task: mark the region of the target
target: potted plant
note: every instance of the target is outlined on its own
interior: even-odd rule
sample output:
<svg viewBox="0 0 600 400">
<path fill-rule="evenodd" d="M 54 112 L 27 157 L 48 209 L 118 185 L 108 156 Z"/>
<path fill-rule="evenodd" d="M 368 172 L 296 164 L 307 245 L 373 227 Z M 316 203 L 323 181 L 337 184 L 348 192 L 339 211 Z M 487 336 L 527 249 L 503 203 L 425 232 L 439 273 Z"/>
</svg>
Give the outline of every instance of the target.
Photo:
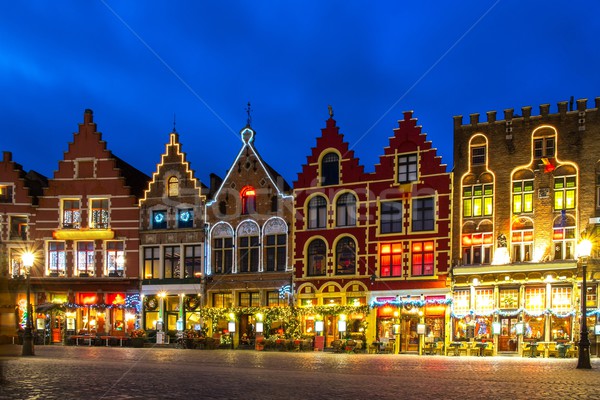
<svg viewBox="0 0 600 400">
<path fill-rule="evenodd" d="M 136 329 L 131 332 L 131 339 L 132 347 L 137 348 L 141 348 L 144 346 L 145 340 L 145 331 L 141 329 Z"/>
</svg>

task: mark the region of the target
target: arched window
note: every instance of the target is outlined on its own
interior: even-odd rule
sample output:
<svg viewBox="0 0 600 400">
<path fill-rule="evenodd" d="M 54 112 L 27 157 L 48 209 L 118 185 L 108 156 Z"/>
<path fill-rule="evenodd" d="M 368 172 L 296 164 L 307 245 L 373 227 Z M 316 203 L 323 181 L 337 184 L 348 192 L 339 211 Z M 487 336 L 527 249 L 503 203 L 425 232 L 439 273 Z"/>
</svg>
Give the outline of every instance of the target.
<svg viewBox="0 0 600 400">
<path fill-rule="evenodd" d="M 355 243 L 353 239 L 349 237 L 344 237 L 339 240 L 336 247 L 336 275 L 351 275 L 355 274 L 356 268 L 356 247 Z"/>
<path fill-rule="evenodd" d="M 256 211 L 256 192 L 254 188 L 250 186 L 247 186 L 242 189 L 241 193 L 242 205 L 242 214 L 245 215 L 253 213 Z"/>
<path fill-rule="evenodd" d="M 356 226 L 356 199 L 354 195 L 350 193 L 345 193 L 338 198 L 336 206 L 336 212 L 337 226 L 341 227 L 344 226 Z"/>
<path fill-rule="evenodd" d="M 309 201 L 308 208 L 308 228 L 325 228 L 326 226 L 327 200 L 322 196 L 316 196 Z"/>
<path fill-rule="evenodd" d="M 326 274 L 326 247 L 324 241 L 320 239 L 315 239 L 309 244 L 308 249 L 308 272 L 307 270 L 309 276 L 322 276 Z"/>
<path fill-rule="evenodd" d="M 339 156 L 335 153 L 332 152 L 325 155 L 322 160 L 321 169 L 321 183 L 323 186 L 334 185 L 339 184 Z"/>
<path fill-rule="evenodd" d="M 169 197 L 179 196 L 179 182 L 177 177 L 173 176 L 172 176 L 168 178 L 167 185 L 167 193 Z"/>
</svg>

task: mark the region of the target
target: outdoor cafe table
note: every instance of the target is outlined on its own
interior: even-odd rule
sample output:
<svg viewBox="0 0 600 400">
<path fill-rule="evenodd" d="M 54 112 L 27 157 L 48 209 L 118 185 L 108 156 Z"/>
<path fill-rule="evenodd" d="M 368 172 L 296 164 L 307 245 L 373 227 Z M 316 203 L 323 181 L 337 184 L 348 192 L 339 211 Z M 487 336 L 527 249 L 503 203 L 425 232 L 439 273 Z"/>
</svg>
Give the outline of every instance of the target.
<svg viewBox="0 0 600 400">
<path fill-rule="evenodd" d="M 538 342 L 529 342 L 530 358 L 536 358 L 537 348 Z"/>
<path fill-rule="evenodd" d="M 92 345 L 92 340 L 96 337 L 93 335 L 74 335 L 69 337 L 72 339 L 75 339 L 76 343 L 76 345 L 79 345 L 79 340 L 83 340 L 82 341 L 84 344 L 87 339 L 88 343 L 88 347 Z"/>
<path fill-rule="evenodd" d="M 554 344 L 557 342 L 540 342 L 542 341 L 536 343 L 541 344 L 544 346 L 544 358 L 549 358 L 549 349 L 550 345 L 554 343 Z"/>
<path fill-rule="evenodd" d="M 128 339 L 128 337 L 124 336 L 112 336 L 109 335 L 105 336 L 100 336 L 101 341 L 102 340 L 105 340 L 105 344 L 107 348 L 109 345 L 109 341 L 112 339 L 119 340 L 120 346 L 121 348 L 123 345 L 123 341 Z"/>
<path fill-rule="evenodd" d="M 459 350 L 462 344 L 462 342 L 451 342 L 449 346 L 453 348 L 454 350 L 454 354 L 455 356 L 459 356 L 460 355 Z"/>
<path fill-rule="evenodd" d="M 485 348 L 487 347 L 487 343 L 485 342 L 476 342 L 475 345 L 479 350 L 479 356 L 485 356 Z"/>
</svg>

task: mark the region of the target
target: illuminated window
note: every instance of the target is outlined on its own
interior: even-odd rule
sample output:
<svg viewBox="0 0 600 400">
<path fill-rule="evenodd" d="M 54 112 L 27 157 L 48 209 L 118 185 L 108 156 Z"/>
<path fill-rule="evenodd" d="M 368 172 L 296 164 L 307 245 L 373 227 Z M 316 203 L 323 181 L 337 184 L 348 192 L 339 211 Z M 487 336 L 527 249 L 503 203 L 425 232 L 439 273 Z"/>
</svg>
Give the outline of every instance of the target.
<svg viewBox="0 0 600 400">
<path fill-rule="evenodd" d="M 519 308 L 519 289 L 501 289 L 499 292 L 500 305 L 498 306 L 502 309 L 515 309 Z"/>
<path fill-rule="evenodd" d="M 166 219 L 167 214 L 166 210 L 156 210 L 152 212 L 152 228 L 155 229 L 166 229 L 167 227 L 167 217 Z"/>
<path fill-rule="evenodd" d="M 287 238 L 287 234 L 273 234 L 265 236 L 266 271 L 285 271 L 286 267 L 286 260 Z"/>
<path fill-rule="evenodd" d="M 471 165 L 475 166 L 476 165 L 485 165 L 486 161 L 486 146 L 477 146 L 475 147 L 471 147 Z"/>
<path fill-rule="evenodd" d="M 107 229 L 109 224 L 109 204 L 108 199 L 90 199 L 90 220 L 89 227 L 95 229 Z"/>
<path fill-rule="evenodd" d="M 413 232 L 424 231 L 429 231 L 434 230 L 434 224 L 435 220 L 434 215 L 434 198 L 424 198 L 422 199 L 414 199 L 412 203 L 412 223 L 411 227 Z"/>
<path fill-rule="evenodd" d="M 62 199 L 62 224 L 63 228 L 73 228 L 77 229 L 80 228 L 81 220 L 80 201 L 76 199 Z"/>
<path fill-rule="evenodd" d="M 316 196 L 309 201 L 308 208 L 308 228 L 326 228 L 327 210 L 327 203 L 324 197 L 320 196 Z"/>
<path fill-rule="evenodd" d="M 125 262 L 124 253 L 124 241 L 107 241 L 106 244 L 106 265 L 107 271 L 109 276 L 124 276 L 124 266 Z"/>
<path fill-rule="evenodd" d="M 463 262 L 465 265 L 482 264 L 489 264 L 491 261 L 491 253 L 493 241 L 493 237 L 491 232 L 479 233 L 463 234 L 462 239 L 462 246 Z"/>
<path fill-rule="evenodd" d="M 545 157 L 554 157 L 555 151 L 555 142 L 554 137 L 546 137 L 542 138 L 534 139 L 534 158 L 539 159 Z"/>
<path fill-rule="evenodd" d="M 233 301 L 232 294 L 230 293 L 213 293 L 212 300 L 213 304 L 211 305 L 216 308 L 225 308 L 232 307 L 233 305 Z"/>
<path fill-rule="evenodd" d="M 169 197 L 174 197 L 179 195 L 179 181 L 177 177 L 173 176 L 172 176 L 168 178 L 167 185 L 167 193 Z"/>
<path fill-rule="evenodd" d="M 531 222 L 527 221 L 528 222 L 522 223 L 514 222 L 511 234 L 512 254 L 512 262 L 527 262 L 531 260 L 533 249 L 533 230 Z"/>
<path fill-rule="evenodd" d="M 164 246 L 164 256 L 163 261 L 164 265 L 164 269 L 163 278 L 180 278 L 180 246 Z"/>
<path fill-rule="evenodd" d="M 144 279 L 155 279 L 159 278 L 159 270 L 160 266 L 159 262 L 160 260 L 160 256 L 159 247 L 145 247 L 144 250 Z"/>
<path fill-rule="evenodd" d="M 28 220 L 27 216 L 13 216 L 9 216 L 10 224 L 10 240 L 27 240 Z"/>
<path fill-rule="evenodd" d="M 336 249 L 336 275 L 351 275 L 355 274 L 356 270 L 356 247 L 355 243 L 353 239 L 349 237 L 343 237 L 337 242 Z"/>
<path fill-rule="evenodd" d="M 559 210 L 564 210 L 575 209 L 576 201 L 576 176 L 562 176 L 560 177 L 554 177 L 554 209 L 558 211 Z"/>
<path fill-rule="evenodd" d="M 95 268 L 94 267 L 94 241 L 86 241 L 84 242 L 77 242 L 77 269 L 80 276 L 94 275 Z"/>
<path fill-rule="evenodd" d="M 332 152 L 325 155 L 322 160 L 321 167 L 321 185 L 324 186 L 335 185 L 339 184 L 339 156 L 335 153 Z"/>
<path fill-rule="evenodd" d="M 256 192 L 254 188 L 248 186 L 241 190 L 242 206 L 242 214 L 245 215 L 250 214 L 256 212 Z"/>
<path fill-rule="evenodd" d="M 545 287 L 539 287 L 538 288 L 532 287 L 526 287 L 525 292 L 525 307 L 527 311 L 541 311 L 545 310 Z"/>
<path fill-rule="evenodd" d="M 13 185 L 11 184 L 0 184 L 0 203 L 12 203 L 13 201 Z"/>
<path fill-rule="evenodd" d="M 238 245 L 239 251 L 239 272 L 258 272 L 259 258 L 260 245 L 258 236 L 243 236 L 239 237 L 239 241 Z"/>
<path fill-rule="evenodd" d="M 233 238 L 229 237 L 224 238 L 217 238 L 213 240 L 213 269 L 214 273 L 219 274 L 231 273 L 233 264 Z"/>
<path fill-rule="evenodd" d="M 553 285 L 551 295 L 551 307 L 553 311 L 560 312 L 566 312 L 571 311 L 572 307 L 572 287 L 554 287 Z"/>
<path fill-rule="evenodd" d="M 534 180 L 522 180 L 520 181 L 513 181 L 512 189 L 513 209 L 513 214 L 528 213 L 533 211 L 533 195 L 534 191 L 533 184 Z"/>
<path fill-rule="evenodd" d="M 273 307 L 274 306 L 286 306 L 287 304 L 287 299 L 280 298 L 279 291 L 268 291 L 267 294 L 267 306 Z"/>
<path fill-rule="evenodd" d="M 51 276 L 64 276 L 66 269 L 66 261 L 65 242 L 57 242 L 53 241 L 48 243 L 48 265 L 49 271 L 48 271 Z"/>
<path fill-rule="evenodd" d="M 410 154 L 408 155 L 399 155 L 397 160 L 398 164 L 398 183 L 406 183 L 413 182 L 417 180 L 417 170 L 418 172 L 417 154 Z"/>
<path fill-rule="evenodd" d="M 179 209 L 178 212 L 178 228 L 192 228 L 193 226 L 194 216 L 193 209 Z"/>
<path fill-rule="evenodd" d="M 477 184 L 479 185 L 465 186 L 463 188 L 462 198 L 463 208 L 463 217 L 467 218 L 472 217 L 491 216 L 493 213 L 493 184 Z"/>
<path fill-rule="evenodd" d="M 479 312 L 490 312 L 494 310 L 495 306 L 493 293 L 493 289 L 489 288 L 478 288 L 475 292 L 475 309 Z"/>
<path fill-rule="evenodd" d="M 402 276 L 402 243 L 387 243 L 385 244 L 381 244 L 380 251 L 380 273 L 381 277 L 398 277 Z"/>
<path fill-rule="evenodd" d="M 587 295 L 586 297 L 587 301 L 586 303 L 587 307 L 596 308 L 597 306 L 597 286 L 593 285 L 588 285 L 590 286 L 586 286 L 587 291 Z"/>
<path fill-rule="evenodd" d="M 422 242 L 413 242 L 411 246 L 412 270 L 412 276 L 430 276 L 434 274 L 434 241 L 424 241 Z"/>
<path fill-rule="evenodd" d="M 470 310 L 470 290 L 455 290 L 453 296 L 453 309 L 454 313 L 459 314 L 467 314 Z"/>
<path fill-rule="evenodd" d="M 324 242 L 320 239 L 315 239 L 309 244 L 308 249 L 308 276 L 322 276 L 326 274 L 326 247 Z"/>
<path fill-rule="evenodd" d="M 576 244 L 575 239 L 575 234 L 576 230 L 574 218 L 564 214 L 556 218 L 554 222 L 553 233 L 554 257 L 555 260 L 570 260 L 575 258 L 575 248 Z"/>
<path fill-rule="evenodd" d="M 356 226 L 356 199 L 353 194 L 349 193 L 345 193 L 338 198 L 336 206 L 336 212 L 337 226 Z"/>
<path fill-rule="evenodd" d="M 403 212 L 402 201 L 389 201 L 381 203 L 380 220 L 380 229 L 381 233 L 399 233 L 403 232 Z"/>
<path fill-rule="evenodd" d="M 197 245 L 184 246 L 184 278 L 200 277 L 202 270 L 202 246 Z"/>
<path fill-rule="evenodd" d="M 241 307 L 259 307 L 260 305 L 260 293 L 258 292 L 240 292 L 239 295 L 239 302 L 238 306 Z"/>
</svg>

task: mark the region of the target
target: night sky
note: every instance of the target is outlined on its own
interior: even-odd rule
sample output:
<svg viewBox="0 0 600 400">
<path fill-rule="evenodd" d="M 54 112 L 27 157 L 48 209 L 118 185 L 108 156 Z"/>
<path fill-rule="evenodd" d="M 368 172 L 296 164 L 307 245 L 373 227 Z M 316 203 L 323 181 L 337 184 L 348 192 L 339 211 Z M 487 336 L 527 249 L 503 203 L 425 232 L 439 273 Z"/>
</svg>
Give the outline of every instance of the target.
<svg viewBox="0 0 600 400">
<path fill-rule="evenodd" d="M 50 1 L 3 2 L 0 12 L 0 150 L 12 152 L 14 161 L 51 177 L 88 107 L 94 111 L 94 119 L 113 153 L 149 175 L 155 170 L 174 123 L 193 169 L 204 184 L 212 171 L 223 178 L 241 146 L 239 131 L 247 124 L 246 106 L 251 101 L 252 126 L 257 132 L 255 145 L 263 157 L 292 184 L 328 117 L 328 105 L 332 105 L 336 121 L 367 172 L 372 170 L 403 112 L 411 109 L 448 168 L 452 167 L 453 116 L 480 113 L 484 122 L 486 111 L 498 110 L 498 119 L 503 119 L 503 109 L 533 106 L 533 115 L 539 114 L 539 104 L 551 103 L 551 112 L 557 112 L 556 102 L 588 97 L 588 108 L 600 94 L 600 53 L 599 49 L 600 3 L 593 1 L 414 1 L 239 1 Z"/>
</svg>

